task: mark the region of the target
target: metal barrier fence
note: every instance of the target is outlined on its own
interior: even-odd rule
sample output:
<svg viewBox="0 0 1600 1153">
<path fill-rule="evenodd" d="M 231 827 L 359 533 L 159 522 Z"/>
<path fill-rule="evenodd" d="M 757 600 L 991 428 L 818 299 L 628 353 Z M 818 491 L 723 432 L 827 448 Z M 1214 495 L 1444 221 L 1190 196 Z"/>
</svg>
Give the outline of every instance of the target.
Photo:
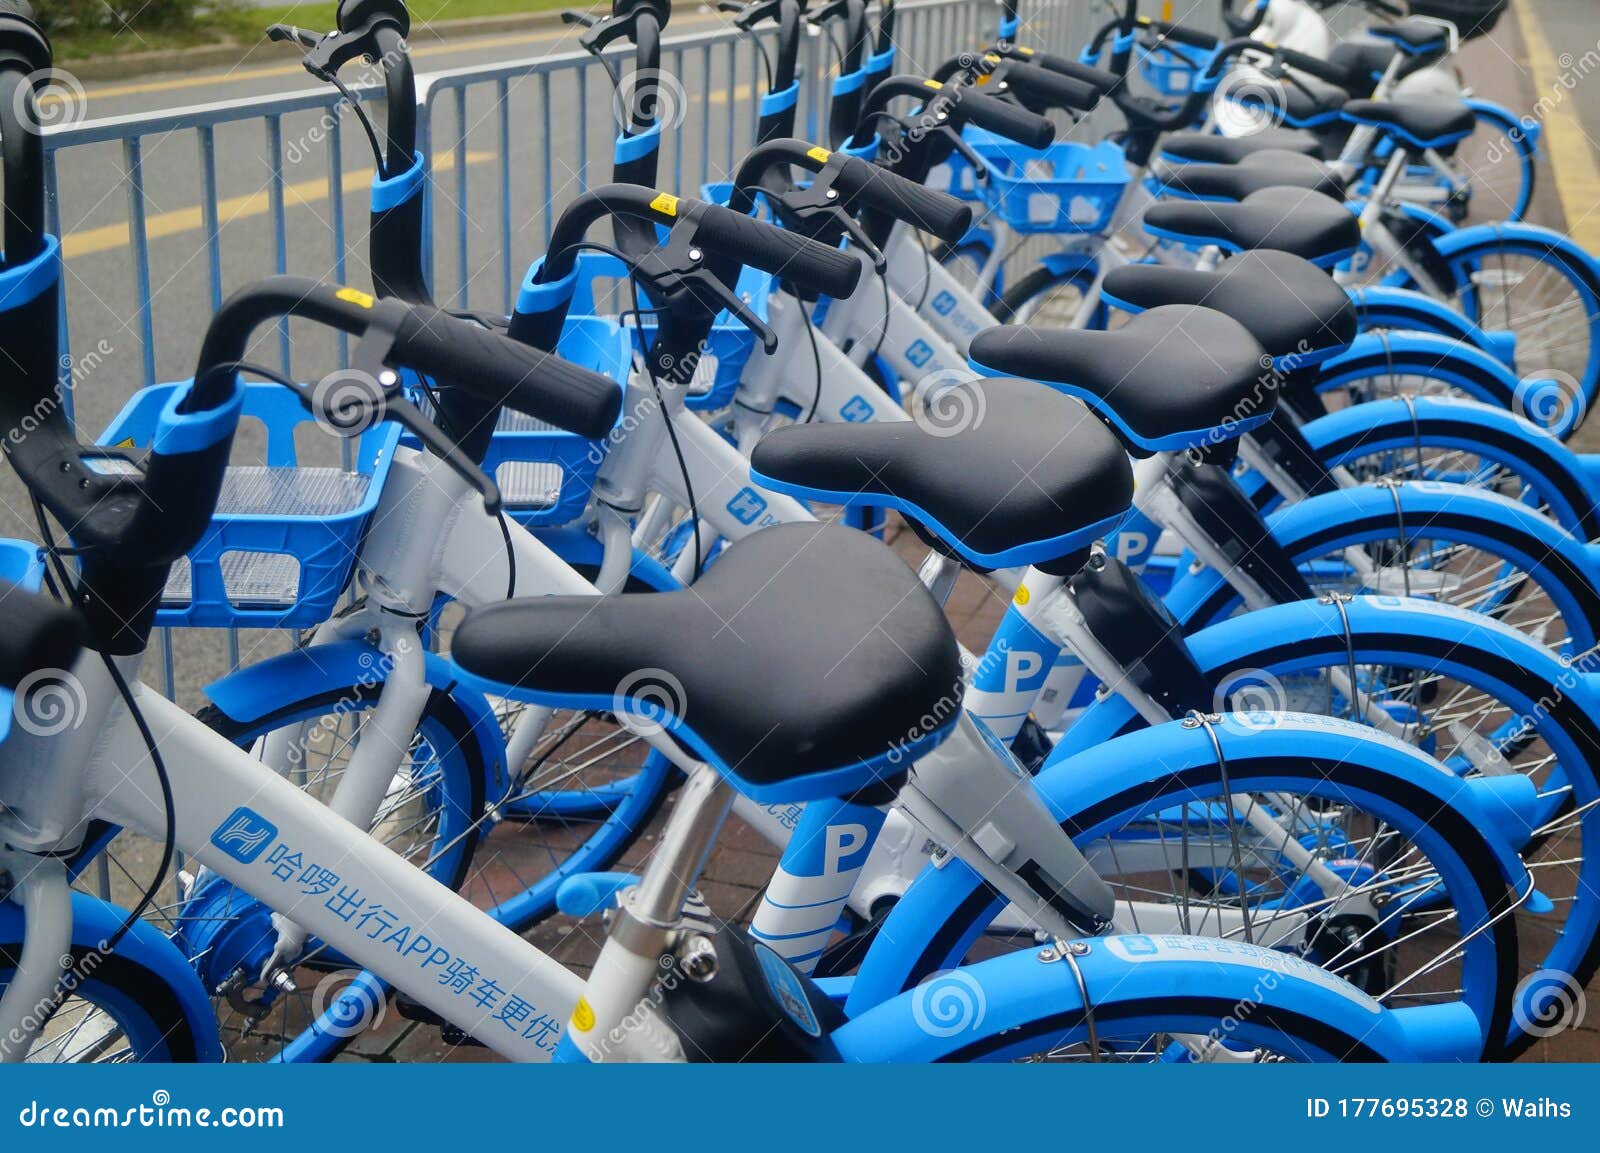
<svg viewBox="0 0 1600 1153">
<path fill-rule="evenodd" d="M 70 407 L 74 339 L 91 338 L 109 321 L 126 327 L 138 344 L 116 375 L 143 384 L 185 375 L 183 359 L 196 348 L 207 315 L 220 304 L 228 285 L 289 270 L 342 281 L 364 265 L 364 208 L 356 222 L 347 220 L 347 197 L 364 192 L 369 165 L 360 131 L 346 132 L 340 93 L 327 87 L 58 125 L 44 132 L 50 229 L 61 236 L 63 219 L 95 221 L 90 233 L 126 243 L 125 266 L 76 286 L 70 275 L 63 310 L 62 384 Z M 607 169 L 616 127 L 609 84 L 593 57 L 575 51 L 419 75 L 419 138 L 429 163 L 434 202 L 432 268 L 437 299 L 459 306 L 509 309 L 520 272 L 541 252 L 557 208 Z M 708 180 L 721 179 L 753 140 L 757 101 L 764 87 L 757 46 L 731 29 L 666 39 L 662 69 L 680 79 L 681 93 L 663 141 L 661 182 L 690 192 Z M 897 9 L 900 70 L 926 69 L 953 53 L 993 37 L 1000 0 L 920 0 Z M 1073 54 L 1102 17 L 1091 0 L 1037 0 L 1025 5 L 1024 41 L 1045 49 Z M 804 42 L 798 126 L 813 140 L 823 135 L 829 77 L 836 63 L 836 45 L 814 29 Z M 198 246 L 164 246 L 161 260 L 152 260 L 151 208 L 152 156 L 167 200 L 179 184 L 185 210 L 158 212 L 156 238 L 185 223 L 203 233 Z M 278 331 L 278 368 L 293 373 L 296 347 L 286 322 Z M 1206 26 L 1215 22 L 1214 5 L 1188 0 L 1183 18 Z M 382 95 L 376 74 L 350 88 L 363 103 Z M 290 207 L 316 212 L 320 227 L 290 228 Z M 265 236 L 252 225 L 242 246 L 231 239 L 245 216 L 265 219 Z M 239 197 L 223 194 L 241 167 L 255 184 Z M 321 180 L 289 182 L 293 168 L 326 165 Z M 62 168 L 91 155 L 87 176 L 62 180 Z M 176 299 L 175 317 L 158 320 L 163 302 Z M 341 336 L 330 353 L 342 363 L 348 347 Z M 85 313 L 74 294 L 104 307 Z M 1097 115 L 1083 131 L 1098 132 L 1106 120 Z M 67 236 L 67 259 L 84 247 Z M 224 141 L 234 161 L 218 167 Z M 491 169 L 492 179 L 474 178 L 476 168 Z M 126 212 L 119 217 L 111 206 L 124 197 Z M 241 133 L 262 135 L 239 146 Z"/>
<path fill-rule="evenodd" d="M 50 229 L 61 236 L 63 220 L 94 219 L 96 234 L 126 230 L 126 269 L 79 290 L 107 302 L 137 340 L 136 369 L 124 376 L 144 384 L 183 375 L 181 359 L 196 348 L 208 310 L 219 306 L 228 287 L 262 275 L 294 271 L 342 280 L 362 265 L 365 215 L 349 220 L 346 199 L 366 188 L 362 133 L 346 131 L 339 92 L 325 88 L 55 125 L 44 132 Z M 418 75 L 420 138 L 432 175 L 435 292 L 439 300 L 462 307 L 509 308 L 517 279 L 544 245 L 557 207 L 608 170 L 615 127 L 609 82 L 592 56 L 577 51 Z M 724 176 L 753 139 L 757 101 L 764 88 L 757 46 L 730 28 L 664 40 L 663 69 L 681 80 L 683 97 L 663 142 L 662 180 L 687 191 Z M 899 7 L 897 29 L 903 70 L 926 66 L 993 35 L 999 12 L 997 0 L 925 0 Z M 823 134 L 828 75 L 836 62 L 829 38 L 813 32 L 803 47 L 799 126 L 813 139 Z M 152 260 L 152 243 L 178 214 L 154 205 L 159 232 L 151 236 L 153 177 L 159 176 L 170 201 L 173 183 L 188 184 L 184 210 L 203 235 L 199 243 Z M 1090 6 L 1078 0 L 1046 0 L 1031 19 L 1030 40 L 1063 51 L 1082 39 Z M 250 258 L 236 277 L 224 275 L 239 258 L 224 247 L 239 201 L 262 198 L 266 236 L 252 236 Z M 63 308 L 62 385 L 71 385 L 74 341 L 93 340 L 93 316 L 81 315 L 70 278 Z M 251 161 L 261 167 L 260 187 L 242 197 L 226 195 L 225 183 Z M 262 133 L 244 161 L 219 161 L 224 140 L 237 142 L 242 131 Z M 190 287 L 179 316 L 161 319 L 163 296 L 180 276 Z M 278 368 L 295 372 L 296 346 L 285 323 L 278 332 Z M 62 179 L 65 167 L 99 147 L 92 177 Z M 382 96 L 375 75 L 350 88 L 363 103 Z M 291 228 L 290 208 L 316 211 L 318 227 Z M 295 167 L 326 165 L 321 181 L 289 181 Z M 123 196 L 127 205 L 120 224 L 111 208 Z M 341 360 L 348 349 L 341 338 L 334 352 Z"/>
</svg>

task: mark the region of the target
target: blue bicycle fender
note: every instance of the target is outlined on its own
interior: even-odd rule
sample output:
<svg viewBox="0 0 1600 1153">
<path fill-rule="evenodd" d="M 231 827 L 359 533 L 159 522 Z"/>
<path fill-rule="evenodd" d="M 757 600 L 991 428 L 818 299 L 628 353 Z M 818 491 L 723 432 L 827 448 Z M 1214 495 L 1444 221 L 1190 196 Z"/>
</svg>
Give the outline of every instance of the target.
<svg viewBox="0 0 1600 1153">
<path fill-rule="evenodd" d="M 1532 161 L 1539 158 L 1541 151 L 1539 146 L 1543 127 L 1535 117 L 1520 118 L 1502 105 L 1479 98 L 1468 98 L 1463 102 L 1482 120 L 1487 120 L 1502 130 L 1516 149 L 1519 157 Z M 1532 185 L 1520 189 L 1518 203 L 1513 208 L 1510 221 L 1521 222 L 1526 215 L 1531 199 Z"/>
<path fill-rule="evenodd" d="M 1516 374 L 1502 362 L 1470 344 L 1427 333 L 1387 332 L 1360 334 L 1347 351 L 1324 362 L 1316 381 L 1317 392 L 1326 392 L 1356 381 L 1374 377 L 1415 375 L 1451 384 L 1481 401 L 1509 410 L 1517 403 L 1522 386 Z"/>
<path fill-rule="evenodd" d="M 1518 894 L 1532 889 L 1532 880 L 1509 838 L 1516 836 L 1525 844 L 1538 791 L 1530 778 L 1512 773 L 1481 785 L 1440 770 L 1438 762 L 1421 751 L 1369 727 L 1327 717 L 1288 713 L 1251 714 L 1243 723 L 1228 713 L 1212 728 L 1229 763 L 1278 758 L 1323 758 L 1336 763 L 1346 758 L 1351 740 L 1363 742 L 1363 764 L 1429 795 L 1440 809 L 1450 805 L 1470 816 L 1475 827 L 1496 834 L 1486 838 L 1495 848 L 1502 875 Z M 1187 764 L 1213 763 L 1216 753 L 1206 732 L 1170 724 L 1138 731 L 1118 739 L 1118 758 L 1102 757 L 1094 747 L 1082 752 L 1078 763 L 1051 755 L 1034 781 L 1052 813 L 1062 820 L 1092 808 L 1098 799 L 1135 787 L 1149 776 L 1151 764 L 1174 773 Z"/>
<path fill-rule="evenodd" d="M 1319 459 L 1329 467 L 1345 464 L 1356 457 L 1383 451 L 1409 452 L 1414 449 L 1420 429 L 1427 445 L 1460 449 L 1518 470 L 1519 477 L 1530 480 L 1563 527 L 1583 541 L 1600 538 L 1600 488 L 1592 466 L 1547 430 L 1501 407 L 1456 397 L 1420 396 L 1377 400 L 1347 407 L 1309 422 L 1300 429 L 1310 445 L 1319 450 Z M 1260 478 L 1254 473 L 1246 491 L 1259 489 Z"/>
<path fill-rule="evenodd" d="M 1559 257 L 1580 281 L 1587 296 L 1584 312 L 1590 318 L 1600 313 L 1600 261 L 1568 237 L 1551 229 L 1522 222 L 1468 226 L 1434 241 L 1435 250 L 1447 262 L 1464 255 L 1472 246 L 1488 241 L 1509 241 L 1514 245 L 1525 246 L 1535 254 L 1552 253 Z M 1384 279 L 1386 286 L 1404 285 L 1408 275 L 1402 270 L 1397 270 Z M 1587 402 L 1593 400 L 1593 392 L 1600 382 L 1600 373 L 1597 378 L 1584 381 Z"/>
<path fill-rule="evenodd" d="M 1565 235 L 1550 228 L 1521 221 L 1511 221 L 1474 225 L 1460 228 L 1435 240 L 1436 247 L 1440 255 L 1449 258 L 1486 239 L 1507 239 L 1550 248 L 1570 259 L 1586 272 L 1600 295 L 1600 260 Z"/>
<path fill-rule="evenodd" d="M 1497 827 L 1486 820 L 1494 797 L 1445 772 L 1427 755 L 1363 726 L 1328 718 L 1294 714 L 1239 716 L 1230 713 L 1208 731 L 1173 723 L 1134 731 L 1118 738 L 1114 754 L 1100 742 L 1079 745 L 1076 757 L 1067 748 L 1076 726 L 1046 761 L 1033 783 L 1054 816 L 1083 836 L 1098 836 L 1099 828 L 1075 825 L 1078 817 L 1095 812 L 1107 800 L 1149 781 L 1153 766 L 1172 774 L 1216 762 L 1213 732 L 1229 764 L 1279 760 L 1285 764 L 1320 757 L 1332 764 L 1345 764 L 1358 755 L 1364 770 L 1385 776 L 1418 798 L 1411 811 L 1452 809 L 1477 828 Z M 968 866 L 956 861 L 925 868 L 891 911 L 880 936 L 902 946 L 873 948 L 864 960 L 851 991 L 846 1010 L 859 1015 L 899 993 L 920 966 L 942 965 L 950 956 L 962 956 L 983 931 L 980 917 L 959 936 L 945 934 L 951 914 L 971 900 L 992 900 Z M 1517 854 L 1497 836 L 1484 835 L 1501 874 L 1516 894 L 1533 894 L 1532 882 Z M 1398 813 L 1389 797 L 1350 787 L 1373 812 L 1393 819 Z M 1458 866 L 1442 878 L 1449 891 L 1473 891 L 1474 880 L 1451 855 Z M 1114 698 L 1096 703 L 1085 715 L 1106 711 L 1132 720 L 1132 710 Z M 1280 788 L 1303 787 L 1306 778 L 1285 773 Z M 1250 773 L 1253 782 L 1273 788 L 1272 771 Z M 924 943 L 923 955 L 907 955 L 917 941 Z M 1519 787 L 1532 795 L 1532 784 Z"/>
<path fill-rule="evenodd" d="M 1307 553 L 1320 556 L 1334 539 L 1351 545 L 1392 536 L 1400 520 L 1397 499 L 1409 534 L 1426 537 L 1428 527 L 1459 518 L 1450 539 L 1481 547 L 1520 563 L 1528 572 L 1549 569 L 1564 577 L 1556 586 L 1544 589 L 1573 630 L 1578 651 L 1586 651 L 1599 637 L 1579 633 L 1586 622 L 1592 635 L 1600 630 L 1600 547 L 1580 543 L 1555 522 L 1524 504 L 1492 492 L 1433 482 L 1406 482 L 1396 487 L 1366 486 L 1319 495 L 1278 509 L 1266 519 L 1274 539 L 1298 561 Z M 1185 624 L 1223 582 L 1222 575 L 1210 569 L 1197 573 L 1185 571 L 1166 596 L 1167 607 Z M 1467 526 L 1475 522 L 1494 524 L 1501 534 L 1491 537 L 1472 532 Z M 1372 529 L 1353 535 L 1345 530 L 1362 521 L 1372 522 Z M 1504 539 L 1514 534 L 1520 541 Z"/>
<path fill-rule="evenodd" d="M 1381 328 L 1429 332 L 1455 340 L 1462 340 L 1472 344 L 1512 368 L 1515 362 L 1515 333 L 1507 331 L 1491 331 L 1483 329 L 1458 312 L 1420 291 L 1390 286 L 1366 286 L 1349 291 L 1350 298 L 1357 311 L 1360 331 Z"/>
<path fill-rule="evenodd" d="M 348 640 L 306 647 L 245 667 L 204 687 L 205 694 L 227 717 L 243 724 L 255 721 L 291 700 L 299 700 L 380 679 L 385 660 L 382 652 L 364 640 Z M 425 675 L 428 686 L 448 693 L 465 714 L 478 740 L 490 784 L 505 781 L 505 751 L 497 718 L 485 697 L 460 681 L 459 672 L 451 662 L 433 653 L 425 653 Z"/>
<path fill-rule="evenodd" d="M 117 944 L 114 955 L 136 963 L 154 973 L 172 991 L 195 1036 L 197 1048 L 196 1061 L 217 1062 L 224 1060 L 211 998 L 178 948 L 152 924 L 141 919 L 137 920 Z M 83 893 L 72 892 L 72 945 L 93 955 L 116 933 L 127 917 L 128 911 Z M 24 910 L 10 901 L 0 901 L 0 941 L 21 942 L 24 935 Z M 93 970 L 84 964 L 84 979 L 93 980 Z"/>
<path fill-rule="evenodd" d="M 1435 602 L 1388 596 L 1358 596 L 1342 605 L 1353 634 L 1364 638 L 1388 635 L 1432 638 L 1442 650 L 1436 666 L 1457 679 L 1470 668 L 1454 655 L 1488 648 L 1562 692 L 1579 710 L 1600 717 L 1600 675 L 1560 661 L 1557 656 L 1496 619 Z M 1236 666 L 1242 657 L 1258 658 L 1264 650 L 1295 649 L 1299 638 L 1339 635 L 1342 630 L 1338 609 L 1315 601 L 1301 601 L 1242 614 L 1193 633 L 1186 638 L 1191 654 L 1203 672 L 1214 675 Z M 1104 742 L 1136 720 L 1135 711 L 1125 699 L 1113 695 L 1090 704 L 1058 743 L 1045 765 Z M 1402 662 L 1403 653 L 1374 651 L 1365 638 L 1359 646 L 1363 663 Z M 1274 675 L 1302 671 L 1326 663 L 1313 656 L 1272 666 Z M 1567 738 L 1552 732 L 1551 738 L 1565 742 L 1555 755 L 1587 759 Z M 1510 702 L 1530 715 L 1542 707 L 1540 701 L 1527 699 Z"/>
<path fill-rule="evenodd" d="M 939 974 L 861 1014 L 835 1031 L 831 1038 L 844 1061 L 873 1063 L 1006 1058 L 1052 1037 L 1027 1028 L 1040 1021 L 1058 1037 L 1083 1015 L 1084 999 L 1077 980 L 1080 973 L 1091 1004 L 1102 1013 L 1143 1002 L 1160 1007 L 1159 1016 L 1149 1018 L 1149 1031 L 1183 1030 L 1182 1001 L 1191 1000 L 1192 1030 L 1207 1035 L 1222 1022 L 1237 1025 L 1228 1038 L 1247 1045 L 1267 1039 L 1257 1031 L 1268 1010 L 1327 1024 L 1346 1037 L 1361 1038 L 1369 1059 L 1408 1061 L 1419 1059 L 1406 1028 L 1369 996 L 1300 957 L 1251 945 L 1202 937 L 1129 935 L 1092 939 L 1070 965 L 1059 959 L 1041 960 L 1039 950 L 1023 950 Z M 1453 1040 L 1470 1052 L 1482 1046 L 1475 1020 L 1469 1039 L 1463 1039 L 1458 1013 Z M 1256 1024 L 1240 1006 L 1256 1006 Z M 1436 1040 L 1434 1052 L 1450 1041 Z"/>
</svg>

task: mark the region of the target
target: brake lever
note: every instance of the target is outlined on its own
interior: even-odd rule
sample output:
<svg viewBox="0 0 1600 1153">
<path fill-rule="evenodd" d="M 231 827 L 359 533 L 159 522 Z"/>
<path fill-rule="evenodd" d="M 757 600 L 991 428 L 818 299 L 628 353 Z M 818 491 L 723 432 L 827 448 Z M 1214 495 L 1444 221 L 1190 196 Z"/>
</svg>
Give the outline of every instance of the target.
<svg viewBox="0 0 1600 1153">
<path fill-rule="evenodd" d="M 387 363 L 393 351 L 394 333 L 386 324 L 374 323 L 353 350 L 349 369 L 331 375 L 314 387 L 293 381 L 290 386 L 305 408 L 336 435 L 352 440 L 380 420 L 393 420 L 412 432 L 421 441 L 429 453 L 437 457 L 481 495 L 487 512 L 498 516 L 503 504 L 499 487 L 462 450 L 404 396 L 400 373 Z M 337 380 L 337 387 L 326 387 L 328 382 Z"/>
<path fill-rule="evenodd" d="M 592 27 L 599 22 L 599 18 L 589 13 L 573 10 L 563 10 L 560 17 L 563 24 L 578 25 L 587 28 Z"/>
<path fill-rule="evenodd" d="M 820 188 L 815 181 L 810 187 L 780 194 L 774 197 L 781 209 L 801 220 L 814 213 L 825 213 L 839 224 L 840 228 L 849 236 L 854 244 L 872 262 L 875 273 L 882 275 L 887 269 L 886 257 L 880 248 L 875 244 L 852 214 L 838 199 L 837 191 L 830 187 Z M 763 191 L 763 195 L 774 196 L 769 192 Z"/>
<path fill-rule="evenodd" d="M 844 14 L 847 4 L 847 0 L 830 0 L 832 1 L 807 16 L 807 22 L 820 28 L 828 22 Z"/>
<path fill-rule="evenodd" d="M 292 42 L 305 49 L 315 48 L 320 39 L 318 35 L 291 24 L 275 23 L 266 28 L 266 36 L 270 42 Z"/>
<path fill-rule="evenodd" d="M 446 465 L 480 494 L 486 511 L 492 516 L 499 516 L 503 506 L 502 496 L 496 483 L 462 452 L 457 444 L 439 430 L 435 424 L 422 413 L 396 389 L 395 394 L 386 401 L 385 418 L 395 420 L 416 435 L 430 453 L 442 459 Z"/>
<path fill-rule="evenodd" d="M 776 352 L 779 342 L 776 333 L 750 309 L 746 303 L 717 277 L 707 272 L 700 284 L 736 319 L 760 339 L 765 353 L 769 355 Z"/>
<path fill-rule="evenodd" d="M 743 31 L 749 32 L 762 21 L 769 18 L 777 20 L 781 0 L 753 0 L 749 3 L 737 3 L 732 0 L 721 0 L 719 7 L 726 11 L 737 11 L 742 14 L 733 22 Z"/>
<path fill-rule="evenodd" d="M 987 181 L 988 177 L 988 164 L 964 139 L 959 133 L 949 126 L 940 126 L 939 130 L 948 136 L 957 152 L 973 167 L 976 180 Z"/>
<path fill-rule="evenodd" d="M 869 258 L 877 275 L 883 276 L 887 269 L 887 257 L 867 234 L 859 222 L 848 212 L 840 208 L 838 212 L 845 230 L 850 237 L 854 246 L 858 248 Z"/>
</svg>

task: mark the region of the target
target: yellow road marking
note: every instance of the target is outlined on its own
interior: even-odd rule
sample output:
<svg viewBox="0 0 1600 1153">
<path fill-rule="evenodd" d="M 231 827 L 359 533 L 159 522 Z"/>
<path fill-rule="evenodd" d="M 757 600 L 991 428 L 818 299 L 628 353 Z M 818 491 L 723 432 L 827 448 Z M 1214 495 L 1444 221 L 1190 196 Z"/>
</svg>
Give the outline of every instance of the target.
<svg viewBox="0 0 1600 1153">
<path fill-rule="evenodd" d="M 1533 77 L 1535 106 L 1547 108 L 1541 124 L 1548 144 L 1547 151 L 1570 237 L 1587 251 L 1600 251 L 1600 171 L 1592 144 L 1584 129 L 1571 96 L 1572 88 L 1563 82 L 1557 58 L 1553 54 L 1537 17 L 1531 11 L 1528 0 L 1515 0 L 1514 9 Z"/>
<path fill-rule="evenodd" d="M 129 226 L 122 223 L 68 233 L 62 243 L 63 255 L 69 259 L 126 248 L 130 241 Z M 204 229 L 203 210 L 197 206 L 162 213 L 149 217 L 146 222 L 147 238 L 152 240 Z M 270 209 L 269 192 L 264 189 L 256 193 L 222 199 L 217 206 L 219 227 L 234 221 L 265 215 Z M 324 177 L 284 185 L 285 210 L 296 207 L 325 206 L 328 198 L 328 179 Z M 346 197 L 370 189 L 371 177 L 366 173 L 349 173 L 343 177 L 342 190 Z M 434 174 L 449 172 L 454 168 L 454 153 L 447 153 L 436 160 Z M 469 151 L 465 160 L 468 166 L 485 163 L 494 158 L 492 153 Z"/>
</svg>

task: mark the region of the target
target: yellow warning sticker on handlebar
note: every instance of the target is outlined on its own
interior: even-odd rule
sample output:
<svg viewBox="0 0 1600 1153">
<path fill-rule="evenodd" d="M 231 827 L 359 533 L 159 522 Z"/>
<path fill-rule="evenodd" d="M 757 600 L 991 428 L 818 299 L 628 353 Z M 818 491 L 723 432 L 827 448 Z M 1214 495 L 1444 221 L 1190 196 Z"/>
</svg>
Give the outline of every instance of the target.
<svg viewBox="0 0 1600 1153">
<path fill-rule="evenodd" d="M 943 84 L 933 79 L 925 79 L 922 84 L 928 88 L 937 90 L 942 89 Z"/>
<path fill-rule="evenodd" d="M 831 152 L 819 146 L 814 146 L 807 150 L 806 156 L 820 163 L 827 163 L 831 156 Z"/>
<path fill-rule="evenodd" d="M 364 309 L 372 309 L 376 302 L 373 296 L 350 287 L 343 287 L 336 292 L 336 298 L 342 301 L 354 304 Z"/>
<path fill-rule="evenodd" d="M 1031 56 L 1035 54 L 1035 50 L 1028 47 L 1018 47 L 1013 50 L 1024 56 Z"/>
<path fill-rule="evenodd" d="M 653 210 L 669 216 L 676 216 L 679 201 L 678 197 L 663 192 L 658 194 L 650 203 L 649 207 Z"/>
</svg>

